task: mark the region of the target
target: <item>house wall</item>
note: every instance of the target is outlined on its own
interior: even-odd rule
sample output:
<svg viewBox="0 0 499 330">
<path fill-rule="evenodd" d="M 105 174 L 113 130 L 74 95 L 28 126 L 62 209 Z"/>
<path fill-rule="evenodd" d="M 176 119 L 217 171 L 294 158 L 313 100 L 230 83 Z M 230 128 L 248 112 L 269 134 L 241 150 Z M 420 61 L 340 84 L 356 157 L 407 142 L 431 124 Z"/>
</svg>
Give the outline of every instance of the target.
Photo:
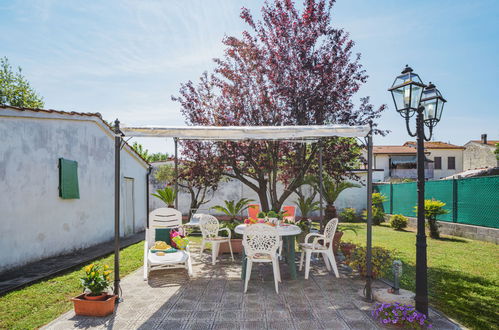
<svg viewBox="0 0 499 330">
<path fill-rule="evenodd" d="M 216 211 L 210 211 L 210 208 L 215 205 L 224 205 L 224 200 L 238 200 L 243 197 L 247 198 L 254 199 L 255 203 L 259 204 L 259 199 L 256 193 L 238 180 L 229 180 L 231 181 L 221 183 L 218 189 L 213 196 L 210 201 L 201 208 L 201 212 L 208 213 L 217 214 Z M 342 192 L 335 204 L 338 210 L 348 207 L 352 207 L 358 210 L 365 209 L 367 204 L 366 199 L 367 191 L 365 186 L 367 174 L 366 172 L 361 172 L 356 174 L 360 177 L 360 183 L 363 184 L 361 188 L 354 188 L 348 189 Z M 184 215 L 188 215 L 190 204 L 190 194 L 181 191 L 179 195 L 179 209 Z M 164 203 L 155 197 L 151 195 L 149 206 L 150 211 L 160 207 L 165 207 Z M 164 184 L 159 183 L 154 181 L 154 169 L 150 181 L 150 191 L 152 193 L 159 188 L 163 188 Z M 383 179 L 383 171 L 373 171 L 373 182 L 381 182 Z M 295 205 L 294 202 L 297 198 L 297 194 L 293 194 L 285 201 L 284 205 Z M 278 188 L 279 195 L 283 192 L 283 186 L 279 183 Z M 298 209 L 296 215 L 300 215 Z M 314 216 L 320 214 L 317 211 Z M 152 166 L 159 166 L 159 163 Z M 307 191 L 306 186 L 303 191 Z M 320 200 L 317 196 L 316 200 Z"/>
<path fill-rule="evenodd" d="M 494 153 L 495 147 L 490 145 L 479 143 L 474 142 L 470 142 L 465 145 L 465 149 L 463 153 L 463 170 L 467 170 L 474 169 L 499 166 L 499 162 L 496 158 Z"/>
<path fill-rule="evenodd" d="M 0 272 L 33 261 L 83 248 L 109 240 L 114 236 L 114 139 L 109 130 L 97 117 L 48 114 L 34 112 L 2 109 L 0 113 L 0 184 Z M 134 177 L 135 183 L 135 205 L 136 231 L 144 227 L 146 219 L 146 164 L 140 161 L 125 147 L 121 151 L 122 165 L 122 176 Z M 59 182 L 58 161 L 60 157 L 77 161 L 80 199 L 63 200 L 59 196 L 58 188 Z"/>
<path fill-rule="evenodd" d="M 434 169 L 433 174 L 433 179 L 440 179 L 463 171 L 463 149 L 427 149 L 428 153 L 427 158 L 434 160 L 435 157 L 442 157 L 442 170 Z M 455 157 L 455 169 L 448 169 L 448 157 Z"/>
</svg>

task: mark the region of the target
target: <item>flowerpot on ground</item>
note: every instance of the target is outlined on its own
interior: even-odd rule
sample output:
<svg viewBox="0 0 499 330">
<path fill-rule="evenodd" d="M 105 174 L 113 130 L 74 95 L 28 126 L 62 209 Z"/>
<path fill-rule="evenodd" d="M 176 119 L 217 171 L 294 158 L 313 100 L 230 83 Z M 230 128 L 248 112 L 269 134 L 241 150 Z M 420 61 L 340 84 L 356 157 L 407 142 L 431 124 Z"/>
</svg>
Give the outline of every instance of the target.
<svg viewBox="0 0 499 330">
<path fill-rule="evenodd" d="M 241 254 L 243 250 L 242 239 L 233 239 L 235 238 L 231 239 L 231 243 L 232 249 L 234 254 Z M 228 243 L 221 243 L 219 247 L 219 255 L 226 253 L 230 253 L 230 251 Z"/>
<path fill-rule="evenodd" d="M 106 295 L 104 300 L 91 300 L 85 299 L 85 293 L 71 299 L 73 301 L 75 314 L 79 315 L 103 317 L 113 313 L 115 305 L 116 295 Z"/>
<path fill-rule="evenodd" d="M 342 237 L 344 233 L 341 231 L 336 231 L 333 240 L 333 253 L 336 255 L 338 252 L 341 240 L 341 236 Z"/>
<path fill-rule="evenodd" d="M 107 293 L 102 293 L 99 295 L 84 294 L 84 299 L 87 300 L 101 301 L 106 299 L 107 297 Z"/>
</svg>

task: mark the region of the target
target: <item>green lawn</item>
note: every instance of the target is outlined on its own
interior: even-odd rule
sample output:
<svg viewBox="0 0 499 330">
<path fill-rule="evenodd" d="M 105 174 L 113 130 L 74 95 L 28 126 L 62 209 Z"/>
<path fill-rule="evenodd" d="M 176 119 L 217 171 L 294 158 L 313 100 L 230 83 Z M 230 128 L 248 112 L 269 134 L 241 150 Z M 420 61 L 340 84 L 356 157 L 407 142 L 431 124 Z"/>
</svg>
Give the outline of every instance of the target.
<svg viewBox="0 0 499 330">
<path fill-rule="evenodd" d="M 0 297 L 0 329 L 30 329 L 37 328 L 51 321 L 72 308 L 72 303 L 69 299 L 82 292 L 79 279 L 83 273 L 83 266 L 76 269 L 60 275 L 39 282 Z M 141 267 L 143 263 L 143 241 L 125 248 L 121 252 L 120 275 L 123 276 Z M 99 263 L 106 264 L 112 267 L 114 264 L 114 254 L 108 256 L 94 261 Z"/>
<path fill-rule="evenodd" d="M 499 255 L 499 248 L 496 244 L 443 235 L 443 239 L 436 240 L 428 238 L 428 279 L 430 304 L 464 325 L 474 329 L 499 329 L 499 273 L 498 269 Z M 404 272 L 401 283 L 401 287 L 415 291 L 415 233 L 408 231 L 396 231 L 385 225 L 373 227 L 373 245 L 396 250 L 398 258 L 404 262 Z M 347 231 L 343 237 L 342 241 L 351 241 L 365 246 L 366 234 L 366 224 L 350 224 L 357 229 L 357 234 Z"/>
</svg>

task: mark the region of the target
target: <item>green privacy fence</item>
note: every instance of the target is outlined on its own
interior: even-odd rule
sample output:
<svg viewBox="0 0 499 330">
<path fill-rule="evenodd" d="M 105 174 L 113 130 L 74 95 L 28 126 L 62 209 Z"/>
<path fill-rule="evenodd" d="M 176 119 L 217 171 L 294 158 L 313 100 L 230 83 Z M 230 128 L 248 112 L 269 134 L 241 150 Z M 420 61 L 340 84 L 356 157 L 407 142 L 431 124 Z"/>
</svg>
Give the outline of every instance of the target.
<svg viewBox="0 0 499 330">
<path fill-rule="evenodd" d="M 499 228 L 499 176 L 483 177 L 462 179 L 427 181 L 425 185 L 425 199 L 437 199 L 447 204 L 444 208 L 448 210 L 447 214 L 439 216 L 437 220 L 496 228 Z M 388 198 L 383 204 L 384 212 L 392 214 L 402 214 L 406 216 L 415 217 L 414 207 L 417 202 L 417 189 L 415 181 L 410 183 L 378 184 L 374 184 L 374 190 L 381 193 Z"/>
</svg>

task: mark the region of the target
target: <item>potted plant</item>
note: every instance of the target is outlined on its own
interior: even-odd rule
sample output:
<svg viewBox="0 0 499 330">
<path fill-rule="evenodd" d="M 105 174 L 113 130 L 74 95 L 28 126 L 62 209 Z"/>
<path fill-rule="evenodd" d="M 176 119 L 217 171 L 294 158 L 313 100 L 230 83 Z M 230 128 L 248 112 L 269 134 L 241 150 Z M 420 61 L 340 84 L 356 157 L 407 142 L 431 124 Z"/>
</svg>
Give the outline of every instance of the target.
<svg viewBox="0 0 499 330">
<path fill-rule="evenodd" d="M 343 233 L 347 231 L 351 231 L 356 234 L 357 234 L 357 232 L 355 228 L 351 226 L 345 225 L 339 225 L 336 230 L 333 240 L 333 251 L 335 255 L 337 254 L 340 246 L 342 236 L 345 234 Z"/>
<path fill-rule="evenodd" d="M 231 232 L 231 245 L 234 253 L 242 253 L 242 235 L 236 234 L 234 230 L 236 226 L 241 223 L 237 220 L 238 216 L 249 207 L 249 204 L 254 200 L 246 198 L 242 198 L 236 202 L 233 200 L 225 200 L 224 203 L 226 205 L 217 205 L 212 207 L 211 209 L 221 212 L 225 214 L 230 218 L 229 221 L 225 221 L 221 222 L 221 227 L 228 228 Z M 219 254 L 225 253 L 229 253 L 230 251 L 228 244 L 222 243 L 219 248 Z M 223 237 L 227 235 L 225 231 L 220 232 Z"/>
<path fill-rule="evenodd" d="M 337 212 L 336 208 L 334 204 L 336 200 L 343 191 L 349 188 L 359 188 L 360 185 L 352 182 L 346 181 L 337 181 L 329 175 L 325 174 L 323 177 L 323 189 L 322 189 L 324 200 L 326 201 L 325 214 L 325 219 L 328 221 L 332 219 L 337 217 Z M 318 182 L 315 182 L 316 190 L 320 192 L 319 184 Z"/>
<path fill-rule="evenodd" d="M 230 221 L 225 221 L 221 222 L 221 228 L 228 228 L 231 233 L 231 244 L 233 253 L 241 254 L 243 250 L 242 239 L 242 235 L 235 233 L 235 227 L 241 223 L 235 219 Z M 225 253 L 230 253 L 229 245 L 221 242 L 219 249 L 219 255 Z M 219 236 L 227 237 L 226 231 L 221 231 Z"/>
<path fill-rule="evenodd" d="M 84 289 L 84 293 L 76 297 L 72 298 L 74 305 L 74 310 L 77 315 L 96 316 L 105 316 L 113 313 L 115 302 L 117 295 L 109 295 L 106 290 L 109 288 L 111 281 L 110 277 L 111 271 L 107 265 L 102 266 L 91 264 L 84 268 L 85 274 L 81 279 L 81 284 Z"/>
<path fill-rule="evenodd" d="M 418 329 L 431 328 L 432 326 L 426 315 L 417 311 L 414 306 L 402 304 L 397 302 L 393 303 L 377 303 L 372 313 L 372 317 L 376 320 L 383 326 L 393 326 L 405 329 L 412 328 Z"/>
<path fill-rule="evenodd" d="M 159 189 L 155 192 L 157 193 L 150 194 L 155 197 L 156 197 L 162 201 L 170 208 L 174 208 L 174 205 L 177 194 L 176 190 L 171 187 L 167 186 L 163 189 Z"/>
<path fill-rule="evenodd" d="M 298 197 L 298 199 L 294 202 L 297 206 L 300 211 L 302 220 L 306 220 L 311 212 L 317 211 L 321 208 L 319 206 L 320 202 L 318 201 L 314 201 L 314 196 L 303 196 L 303 195 Z"/>
</svg>

